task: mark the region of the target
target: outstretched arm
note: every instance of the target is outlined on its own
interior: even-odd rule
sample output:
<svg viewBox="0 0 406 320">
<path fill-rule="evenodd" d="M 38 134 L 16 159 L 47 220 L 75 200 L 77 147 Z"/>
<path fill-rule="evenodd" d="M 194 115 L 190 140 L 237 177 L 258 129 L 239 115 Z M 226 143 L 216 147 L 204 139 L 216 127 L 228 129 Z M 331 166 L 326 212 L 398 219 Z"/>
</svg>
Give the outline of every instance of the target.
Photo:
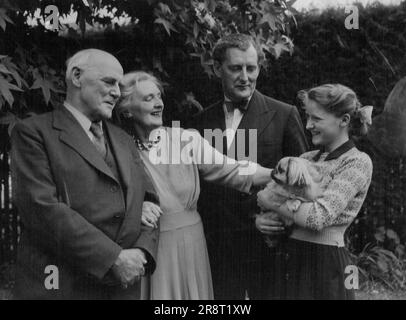
<svg viewBox="0 0 406 320">
<path fill-rule="evenodd" d="M 260 186 L 264 185 L 270 181 L 271 169 L 265 168 L 255 163 L 248 161 L 237 161 L 224 155 L 210 145 L 208 141 L 201 137 L 199 133 L 195 131 L 190 131 L 190 133 L 193 137 L 193 160 L 198 166 L 198 168 L 203 178 L 207 181 L 218 183 L 244 192 L 249 193 L 252 186 Z"/>
</svg>

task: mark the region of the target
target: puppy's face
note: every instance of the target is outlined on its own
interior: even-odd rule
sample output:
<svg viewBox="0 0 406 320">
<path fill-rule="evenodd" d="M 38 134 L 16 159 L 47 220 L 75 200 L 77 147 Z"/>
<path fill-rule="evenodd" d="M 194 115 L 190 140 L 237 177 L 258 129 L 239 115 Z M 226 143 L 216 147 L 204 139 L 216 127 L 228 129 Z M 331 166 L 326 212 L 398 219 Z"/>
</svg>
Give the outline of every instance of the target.
<svg viewBox="0 0 406 320">
<path fill-rule="evenodd" d="M 286 157 L 281 159 L 275 168 L 272 172 L 271 177 L 277 184 L 297 187 L 302 188 L 307 186 L 311 184 L 313 180 L 308 170 L 307 164 L 305 160 L 300 158 L 294 157 Z"/>
</svg>

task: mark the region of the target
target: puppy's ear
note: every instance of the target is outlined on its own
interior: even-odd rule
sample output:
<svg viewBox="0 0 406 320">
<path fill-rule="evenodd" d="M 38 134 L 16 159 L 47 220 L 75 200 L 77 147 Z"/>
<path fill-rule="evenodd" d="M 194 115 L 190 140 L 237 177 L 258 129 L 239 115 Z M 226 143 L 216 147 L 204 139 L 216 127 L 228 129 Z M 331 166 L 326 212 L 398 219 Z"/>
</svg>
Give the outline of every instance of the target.
<svg viewBox="0 0 406 320">
<path fill-rule="evenodd" d="M 300 188 L 304 187 L 311 184 L 311 182 L 312 178 L 307 169 L 307 167 L 303 161 L 300 161 L 303 159 L 297 159 L 293 162 L 295 162 L 296 172 L 296 177 L 294 185 Z"/>
<path fill-rule="evenodd" d="M 306 169 L 304 172 L 301 172 L 298 180 L 296 184 L 296 186 L 300 187 L 301 188 L 307 186 L 311 183 L 311 178 Z"/>
<path fill-rule="evenodd" d="M 299 164 L 295 158 L 291 157 L 289 157 L 287 168 L 286 177 L 287 175 L 287 184 L 292 186 L 296 186 L 297 185 L 300 178 L 300 168 Z"/>
<path fill-rule="evenodd" d="M 222 72 L 222 67 L 221 69 L 222 65 L 218 61 L 214 61 L 213 68 L 213 70 L 215 74 L 218 78 L 221 78 L 223 73 Z"/>
</svg>

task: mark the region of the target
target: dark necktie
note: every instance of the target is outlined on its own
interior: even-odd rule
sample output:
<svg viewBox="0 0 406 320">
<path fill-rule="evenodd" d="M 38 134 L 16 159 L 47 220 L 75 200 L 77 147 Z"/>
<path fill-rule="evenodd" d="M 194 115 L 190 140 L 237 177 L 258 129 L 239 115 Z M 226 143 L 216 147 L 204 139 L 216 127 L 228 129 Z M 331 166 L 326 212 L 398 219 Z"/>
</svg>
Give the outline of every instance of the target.
<svg viewBox="0 0 406 320">
<path fill-rule="evenodd" d="M 237 108 L 243 113 L 247 111 L 249 101 L 248 99 L 244 99 L 237 102 L 231 101 L 225 101 L 225 103 L 226 107 L 229 112 L 233 112 L 235 108 Z"/>
<path fill-rule="evenodd" d="M 102 123 L 100 122 L 92 122 L 90 129 L 94 136 L 93 143 L 98 151 L 99 151 L 103 158 L 105 158 L 106 154 L 106 148 L 105 141 L 102 129 Z"/>
</svg>

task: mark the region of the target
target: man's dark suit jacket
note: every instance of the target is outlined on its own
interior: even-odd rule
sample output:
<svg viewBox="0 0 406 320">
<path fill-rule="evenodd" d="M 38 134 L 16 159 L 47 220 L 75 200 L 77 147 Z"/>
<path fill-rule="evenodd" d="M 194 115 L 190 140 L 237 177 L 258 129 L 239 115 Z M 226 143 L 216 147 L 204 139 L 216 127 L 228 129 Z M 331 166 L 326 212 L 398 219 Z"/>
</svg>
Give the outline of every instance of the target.
<svg viewBox="0 0 406 320">
<path fill-rule="evenodd" d="M 247 195 L 228 188 L 202 182 L 202 192 L 199 203 L 199 210 L 205 223 L 205 228 L 212 265 L 215 291 L 216 291 L 216 279 L 227 279 L 227 269 L 216 271 L 217 264 L 222 264 L 221 260 L 230 259 L 222 262 L 237 270 L 242 263 L 259 266 L 264 261 L 267 249 L 263 238 L 255 227 L 254 215 L 259 212 L 256 202 L 256 195 Z M 259 91 L 255 91 L 239 125 L 238 129 L 257 129 L 257 163 L 265 167 L 274 168 L 278 161 L 285 156 L 298 156 L 306 151 L 308 147 L 299 113 L 295 107 L 263 95 Z M 195 118 L 192 125 L 204 136 L 204 129 L 220 129 L 225 130 L 225 117 L 223 109 L 224 99 L 207 108 Z M 245 145 L 247 156 L 249 153 L 248 130 L 246 130 Z M 241 268 L 241 278 L 245 277 L 250 268 Z M 230 148 L 234 148 L 239 144 L 237 135 Z M 261 281 L 260 274 L 257 274 L 258 279 L 245 281 Z M 233 290 L 234 283 L 230 283 L 230 289 Z M 252 272 L 262 272 L 253 268 Z M 241 279 L 242 286 L 245 280 Z M 252 285 L 260 285 L 258 282 Z M 215 273 L 226 273 L 219 275 Z"/>
<path fill-rule="evenodd" d="M 69 111 L 62 106 L 55 111 L 29 118 L 17 124 L 12 132 L 12 173 L 14 193 L 14 202 L 20 214 L 23 228 L 18 250 L 16 282 L 14 291 L 16 299 L 90 299 L 139 298 L 139 283 L 126 290 L 121 289 L 111 273 L 111 268 L 122 249 L 133 248 L 143 249 L 148 259 L 148 272 L 154 271 L 158 237 L 158 230 L 141 226 L 142 204 L 146 195 L 154 194 L 133 141 L 125 132 L 108 122 L 104 122 L 104 130 L 109 139 L 112 152 L 115 156 L 117 166 L 122 178 L 122 184 L 118 181 L 81 126 Z M 44 269 L 50 265 L 57 266 L 59 273 L 59 290 L 47 290 L 44 284 L 47 276 Z"/>
</svg>

